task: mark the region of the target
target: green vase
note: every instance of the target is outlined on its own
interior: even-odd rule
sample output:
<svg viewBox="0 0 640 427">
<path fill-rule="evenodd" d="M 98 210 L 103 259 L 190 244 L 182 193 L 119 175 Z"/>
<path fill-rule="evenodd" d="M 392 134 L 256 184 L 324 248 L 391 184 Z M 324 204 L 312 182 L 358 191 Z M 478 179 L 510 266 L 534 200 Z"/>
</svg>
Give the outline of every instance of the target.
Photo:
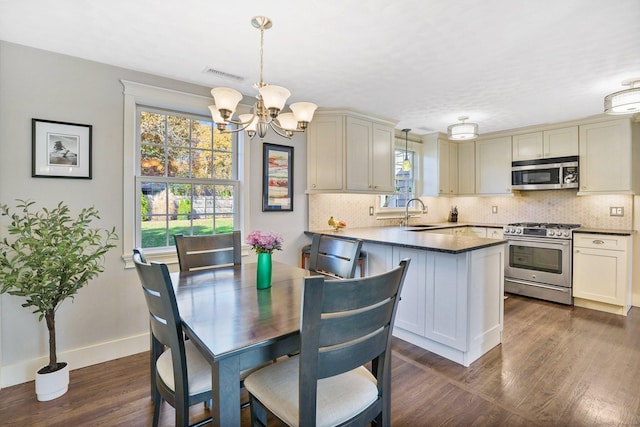
<svg viewBox="0 0 640 427">
<path fill-rule="evenodd" d="M 257 289 L 266 289 L 271 287 L 272 271 L 272 253 L 258 253 L 257 272 Z"/>
</svg>

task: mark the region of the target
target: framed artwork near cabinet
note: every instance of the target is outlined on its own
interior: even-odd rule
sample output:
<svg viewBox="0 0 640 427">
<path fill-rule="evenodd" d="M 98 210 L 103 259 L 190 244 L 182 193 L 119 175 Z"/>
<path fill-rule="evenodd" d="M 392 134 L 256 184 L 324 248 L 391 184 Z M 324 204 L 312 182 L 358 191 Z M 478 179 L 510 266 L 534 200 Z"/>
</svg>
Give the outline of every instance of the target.
<svg viewBox="0 0 640 427">
<path fill-rule="evenodd" d="M 263 211 L 293 211 L 293 147 L 264 143 L 263 146 Z"/>
<path fill-rule="evenodd" d="M 87 125 L 37 119 L 32 119 L 32 177 L 92 179 L 92 125 Z"/>
</svg>

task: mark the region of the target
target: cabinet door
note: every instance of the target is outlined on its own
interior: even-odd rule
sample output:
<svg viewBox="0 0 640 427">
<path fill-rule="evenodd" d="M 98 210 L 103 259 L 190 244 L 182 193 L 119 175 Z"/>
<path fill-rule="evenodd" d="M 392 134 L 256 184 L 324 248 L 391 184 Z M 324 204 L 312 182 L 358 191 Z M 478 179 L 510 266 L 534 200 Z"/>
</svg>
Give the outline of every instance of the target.
<svg viewBox="0 0 640 427">
<path fill-rule="evenodd" d="M 394 133 L 393 128 L 375 123 L 373 125 L 372 158 L 371 177 L 374 192 L 394 192 Z"/>
<path fill-rule="evenodd" d="M 438 177 L 438 195 L 450 195 L 450 163 L 449 142 L 442 139 L 438 139 L 438 168 L 439 172 Z"/>
<path fill-rule="evenodd" d="M 370 166 L 372 162 L 372 122 L 352 117 L 347 117 L 346 122 L 347 176 L 347 187 L 349 190 L 362 191 L 371 191 L 372 187 L 370 180 Z"/>
<path fill-rule="evenodd" d="M 497 195 L 502 194 L 511 194 L 511 137 L 502 137 L 498 138 L 476 141 L 476 193 L 488 195 L 493 194 Z"/>
<path fill-rule="evenodd" d="M 401 299 L 398 306 L 395 321 L 395 326 L 414 333 L 421 336 L 425 336 L 425 293 L 426 261 L 426 251 L 394 246 L 393 249 L 393 266 L 398 265 L 400 261 L 405 258 L 410 258 L 411 262 L 407 271 L 401 295 Z"/>
<path fill-rule="evenodd" d="M 513 136 L 512 149 L 512 153 L 513 161 L 537 159 L 543 157 L 543 132 L 536 132 L 532 133 Z"/>
<path fill-rule="evenodd" d="M 578 129 L 577 125 L 572 127 L 551 130 L 543 132 L 543 157 L 548 158 L 571 156 L 577 156 L 579 152 L 578 141 Z"/>
<path fill-rule="evenodd" d="M 449 195 L 456 195 L 458 192 L 458 168 L 457 164 L 458 154 L 458 144 L 449 142 L 448 144 L 449 148 L 449 166 L 448 164 L 449 176 L 448 180 L 449 182 Z"/>
<path fill-rule="evenodd" d="M 307 183 L 309 191 L 324 190 L 342 191 L 344 187 L 344 121 L 343 116 L 320 116 L 315 117 L 309 125 L 307 132 Z"/>
<path fill-rule="evenodd" d="M 632 155 L 630 126 L 627 119 L 585 125 L 579 127 L 580 179 L 580 193 L 610 193 L 631 192 L 631 161 Z"/>
<path fill-rule="evenodd" d="M 467 304 L 467 282 L 466 277 L 467 259 L 465 254 L 454 255 L 428 251 L 427 255 L 426 268 L 426 281 L 425 332 L 424 336 L 435 341 L 465 352 L 468 346 L 466 338 L 468 309 Z"/>
<path fill-rule="evenodd" d="M 625 251 L 605 250 L 577 247 L 574 251 L 573 263 L 574 267 L 573 274 L 573 296 L 577 297 L 622 306 L 626 305 L 627 286 L 627 264 Z"/>
<path fill-rule="evenodd" d="M 458 165 L 458 195 L 471 195 L 475 194 L 475 141 L 467 141 L 457 144 L 458 158 L 457 157 Z"/>
</svg>

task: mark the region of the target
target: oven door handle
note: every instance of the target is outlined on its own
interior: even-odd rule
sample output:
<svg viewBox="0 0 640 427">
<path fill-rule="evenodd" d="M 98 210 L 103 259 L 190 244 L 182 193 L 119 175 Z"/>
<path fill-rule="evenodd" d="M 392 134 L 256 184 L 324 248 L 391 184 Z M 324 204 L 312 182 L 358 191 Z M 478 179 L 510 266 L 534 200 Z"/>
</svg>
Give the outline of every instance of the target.
<svg viewBox="0 0 640 427">
<path fill-rule="evenodd" d="M 552 286 L 535 283 L 505 277 L 505 281 L 506 280 L 510 282 L 542 288 L 556 290 L 554 291 L 569 292 L 569 288 L 568 288 L 557 286 Z"/>
<path fill-rule="evenodd" d="M 564 246 L 569 246 L 571 242 L 570 240 L 554 240 L 550 238 L 527 238 L 517 237 L 513 238 L 513 237 L 508 236 L 504 238 L 510 243 L 513 242 L 513 244 L 523 243 L 540 243 L 545 245 Z M 523 244 L 519 244 L 520 247 Z"/>
</svg>

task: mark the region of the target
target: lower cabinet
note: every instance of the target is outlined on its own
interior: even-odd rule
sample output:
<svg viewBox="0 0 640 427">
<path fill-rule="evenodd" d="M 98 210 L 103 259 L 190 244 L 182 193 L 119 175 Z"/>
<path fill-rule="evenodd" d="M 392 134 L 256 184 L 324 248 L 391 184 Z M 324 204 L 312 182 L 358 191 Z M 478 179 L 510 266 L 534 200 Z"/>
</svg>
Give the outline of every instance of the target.
<svg viewBox="0 0 640 427">
<path fill-rule="evenodd" d="M 631 306 L 631 252 L 630 237 L 610 235 L 577 233 L 574 236 L 573 259 L 573 287 L 574 305 L 618 314 L 626 315 Z"/>
<path fill-rule="evenodd" d="M 368 274 L 377 274 L 397 266 L 402 259 L 410 257 L 411 261 L 405 280 L 396 316 L 393 334 L 397 337 L 466 366 L 500 343 L 503 323 L 504 244 L 457 254 L 391 245 L 365 243 L 362 248 L 367 252 Z"/>
</svg>

